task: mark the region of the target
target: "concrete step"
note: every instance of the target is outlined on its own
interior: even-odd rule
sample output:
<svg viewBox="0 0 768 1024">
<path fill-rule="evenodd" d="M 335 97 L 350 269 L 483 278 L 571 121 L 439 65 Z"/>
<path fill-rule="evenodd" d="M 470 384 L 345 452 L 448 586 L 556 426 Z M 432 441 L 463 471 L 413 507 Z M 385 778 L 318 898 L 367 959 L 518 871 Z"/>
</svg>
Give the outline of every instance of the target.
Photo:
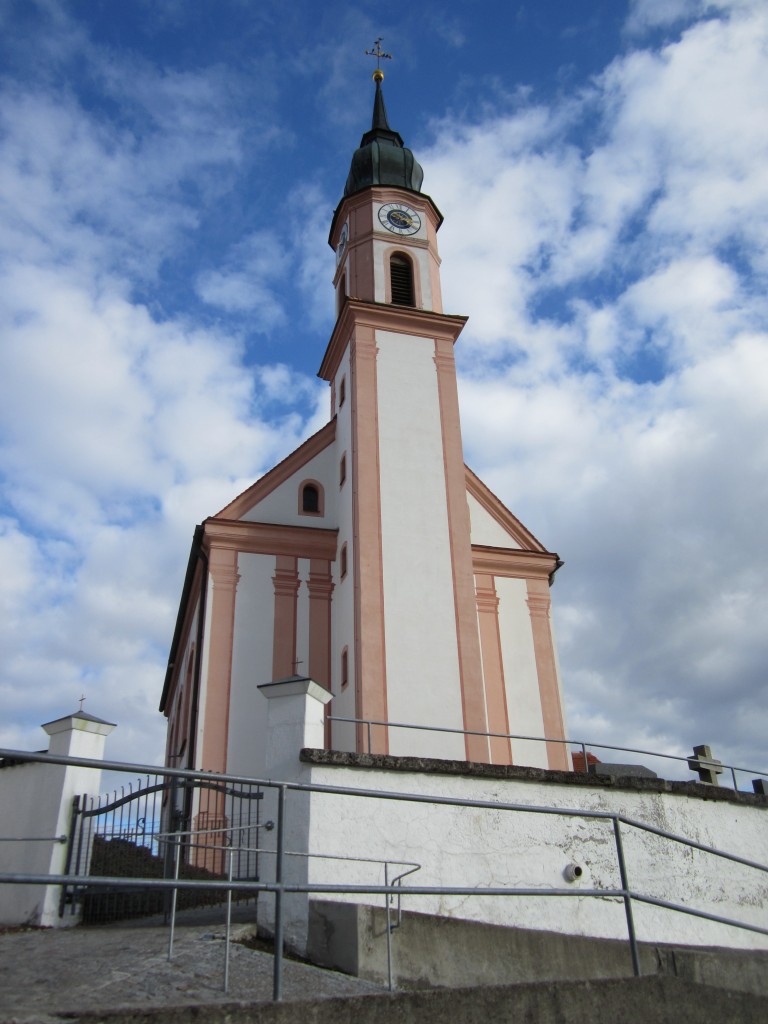
<svg viewBox="0 0 768 1024">
<path fill-rule="evenodd" d="M 205 1024 L 402 1024 L 489 1024 L 624 1024 L 698 1024 L 707 1019 L 722 1024 L 764 1024 L 768 1017 L 768 998 L 744 992 L 730 992 L 667 976 L 623 979 L 427 990 L 292 1002 L 206 1006 L 204 1010 L 193 1006 L 147 1010 L 119 1011 L 105 1015 L 76 1017 L 81 1024 L 109 1021 L 118 1024 L 198 1024 L 204 1011 Z"/>
<path fill-rule="evenodd" d="M 400 926 L 393 932 L 391 946 L 393 979 L 396 988 L 463 987 L 628 978 L 634 973 L 628 942 L 495 926 L 477 922 L 404 911 Z M 385 912 L 381 908 L 329 901 L 313 901 L 310 905 L 308 956 L 312 962 L 386 985 L 388 973 Z M 694 983 L 768 996 L 768 952 L 692 946 L 668 946 L 640 943 L 641 975 L 676 978 Z"/>
</svg>

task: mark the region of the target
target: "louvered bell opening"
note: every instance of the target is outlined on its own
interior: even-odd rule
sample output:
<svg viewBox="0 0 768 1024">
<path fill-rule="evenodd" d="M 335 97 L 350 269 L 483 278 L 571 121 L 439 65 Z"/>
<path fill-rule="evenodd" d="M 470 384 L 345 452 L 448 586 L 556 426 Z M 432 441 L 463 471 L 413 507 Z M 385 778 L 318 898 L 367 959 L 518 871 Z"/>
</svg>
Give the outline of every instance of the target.
<svg viewBox="0 0 768 1024">
<path fill-rule="evenodd" d="M 405 257 L 394 255 L 390 261 L 391 289 L 391 300 L 393 304 L 408 306 L 414 306 L 413 276 L 411 262 Z"/>
</svg>

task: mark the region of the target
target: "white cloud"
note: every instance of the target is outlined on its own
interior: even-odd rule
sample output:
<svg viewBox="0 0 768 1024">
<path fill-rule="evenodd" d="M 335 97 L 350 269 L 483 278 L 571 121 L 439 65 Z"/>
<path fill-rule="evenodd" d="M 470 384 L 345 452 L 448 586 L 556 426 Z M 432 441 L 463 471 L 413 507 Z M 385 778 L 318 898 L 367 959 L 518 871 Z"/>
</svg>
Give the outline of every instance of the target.
<svg viewBox="0 0 768 1024">
<path fill-rule="evenodd" d="M 264 230 L 252 234 L 235 245 L 217 268 L 208 270 L 199 276 L 197 283 L 198 293 L 204 302 L 220 307 L 228 312 L 256 314 L 248 320 L 252 330 L 266 334 L 275 326 L 286 321 L 286 313 L 274 289 L 289 272 L 289 258 L 284 246 L 276 232 Z"/>
<path fill-rule="evenodd" d="M 266 365 L 243 371 L 243 342 L 229 320 L 212 329 L 166 313 L 156 291 L 144 302 L 136 295 L 158 280 L 168 257 L 180 258 L 201 217 L 200 195 L 210 202 L 239 171 L 243 126 L 226 108 L 237 101 L 236 78 L 219 68 L 184 74 L 154 71 L 132 57 L 107 55 L 74 30 L 48 60 L 82 59 L 123 116 L 106 117 L 76 101 L 73 91 L 7 83 L 0 102 L 4 150 L 0 173 L 0 468 L 4 482 L 0 542 L 2 558 L 0 699 L 6 718 L 19 724 L 2 726 L 0 743 L 42 747 L 36 724 L 72 710 L 84 691 L 92 713 L 122 724 L 110 741 L 110 755 L 140 760 L 161 757 L 164 723 L 156 711 L 191 530 L 314 430 L 322 400 L 316 382 Z M 271 232 L 255 229 L 208 278 L 208 297 L 234 312 L 258 310 L 264 331 L 285 317 L 272 285 L 287 272 L 289 255 Z M 260 142 L 268 146 L 277 136 L 266 128 Z"/>
<path fill-rule="evenodd" d="M 630 10 L 625 29 L 629 35 L 641 34 L 656 28 L 666 28 L 699 18 L 741 9 L 750 10 L 753 6 L 752 0 L 630 0 Z"/>
<path fill-rule="evenodd" d="M 446 309 L 471 314 L 458 348 L 466 459 L 539 537 L 567 559 L 553 592 L 572 734 L 674 750 L 683 736 L 760 762 L 765 733 L 766 608 L 762 522 L 768 499 L 768 320 L 765 301 L 768 143 L 763 122 L 768 12 L 764 4 L 637 0 L 631 7 L 629 49 L 584 88 L 549 106 L 529 103 L 525 89 L 494 95 L 467 124 L 456 118 L 435 125 L 437 144 L 416 154 L 427 171 L 426 187 L 447 217 L 440 236 Z M 113 756 L 160 756 L 164 720 L 155 711 L 193 525 L 244 489 L 327 418 L 327 389 L 269 348 L 270 330 L 291 320 L 296 332 L 328 330 L 332 322 L 334 257 L 326 243 L 333 202 L 316 167 L 308 184 L 287 175 L 280 231 L 251 209 L 240 245 L 222 226 L 206 256 L 190 252 L 201 228 L 264 151 L 290 140 L 295 125 L 280 123 L 270 106 L 280 86 L 266 82 L 256 110 L 243 111 L 256 89 L 221 65 L 185 73 L 159 69 L 124 50 L 100 49 L 54 4 L 48 9 L 58 25 L 35 47 L 36 84 L 6 82 L 0 105 L 4 149 L 0 172 L 0 471 L 3 475 L 0 696 L 7 720 L 38 723 L 68 712 L 85 691 L 89 711 L 121 723 L 108 748 Z M 304 41 L 294 58 L 308 75 L 326 75 L 308 105 L 355 127 L 350 148 L 369 111 L 369 96 L 351 90 L 343 40 L 369 34 L 368 16 L 351 13 L 332 47 Z M 72 88 L 50 88 L 61 66 L 76 59 L 87 70 L 99 100 L 86 110 Z M 174 291 L 195 284 L 211 319 L 197 324 L 177 312 Z M 5 722 L 0 743 L 42 747 L 37 728 Z M 267 359 L 249 367 L 246 330 L 259 330 Z M 189 279 L 181 285 L 167 270 L 178 263 Z M 446 23 L 457 46 L 461 29 Z"/>
<path fill-rule="evenodd" d="M 616 59 L 568 116 L 599 115 L 592 151 L 567 149 L 546 134 L 546 119 L 523 108 L 475 126 L 441 158 L 439 148 L 428 158 L 436 193 L 462 211 L 441 235 L 445 289 L 472 318 L 459 345 L 463 423 L 468 460 L 543 542 L 556 548 L 566 560 L 553 592 L 573 733 L 669 750 L 681 733 L 700 743 L 712 739 L 761 761 L 768 644 L 760 628 L 768 608 L 761 577 L 763 512 L 768 500 L 768 324 L 764 294 L 768 136 L 759 120 L 768 83 L 768 10 L 762 5 L 739 5 L 733 16 L 695 24 L 658 52 L 638 51 Z M 523 138 L 519 153 L 504 147 L 504 138 Z"/>
</svg>

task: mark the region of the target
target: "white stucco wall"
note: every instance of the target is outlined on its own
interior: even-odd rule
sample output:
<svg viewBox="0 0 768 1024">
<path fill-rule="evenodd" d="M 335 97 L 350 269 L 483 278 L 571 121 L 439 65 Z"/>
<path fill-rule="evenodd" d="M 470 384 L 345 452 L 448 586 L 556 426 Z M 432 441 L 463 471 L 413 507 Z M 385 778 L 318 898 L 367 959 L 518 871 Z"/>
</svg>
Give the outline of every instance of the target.
<svg viewBox="0 0 768 1024">
<path fill-rule="evenodd" d="M 337 405 L 336 456 L 337 467 L 343 453 L 347 455 L 347 477 L 344 485 L 339 488 L 337 472 L 336 523 L 338 530 L 338 554 L 332 568 L 334 587 L 332 596 L 331 687 L 334 697 L 329 709 L 330 714 L 350 718 L 355 717 L 355 674 L 354 575 L 355 543 L 353 517 L 353 495 L 356 486 L 353 453 L 351 415 L 353 397 L 348 348 L 337 370 L 335 383 Z M 355 750 L 355 726 L 344 723 L 333 723 L 332 728 L 332 747 L 341 750 Z M 345 645 L 348 649 L 348 686 L 341 690 L 341 656 Z M 347 546 L 348 574 L 342 581 L 340 574 L 340 551 L 345 542 Z M 341 379 L 346 379 L 346 399 L 342 406 L 338 407 Z"/>
<path fill-rule="evenodd" d="M 499 622 L 510 733 L 519 735 L 540 737 L 545 736 L 533 641 L 531 621 L 527 600 L 527 585 L 524 579 L 496 577 L 495 583 L 499 604 Z M 544 744 L 522 740 L 512 740 L 513 762 L 518 765 L 548 768 L 546 748 Z"/>
<path fill-rule="evenodd" d="M 259 555 L 240 552 L 238 556 L 238 569 L 240 576 L 236 599 L 231 682 L 227 771 L 238 774 L 259 774 L 263 771 L 266 730 L 266 701 L 258 690 L 258 684 L 270 682 L 272 678 L 274 619 L 274 590 L 272 580 L 276 562 L 273 555 Z"/>
<path fill-rule="evenodd" d="M 377 366 L 381 491 L 381 522 L 389 721 L 462 728 L 462 718 L 453 581 L 447 513 L 442 436 L 433 343 L 429 339 L 377 331 L 379 351 Z M 419 753 L 425 756 L 461 757 L 464 739 L 390 729 L 391 753 Z"/>
<path fill-rule="evenodd" d="M 520 546 L 501 525 L 477 500 L 471 493 L 467 497 L 470 515 L 471 529 L 471 540 L 472 544 L 519 549 Z"/>
<path fill-rule="evenodd" d="M 421 870 L 407 880 L 417 885 L 498 886 L 570 888 L 562 873 L 569 863 L 579 863 L 585 873 L 573 889 L 612 888 L 620 886 L 611 822 L 502 811 L 447 807 L 320 794 L 311 797 L 309 849 L 330 858 L 309 860 L 309 880 L 319 884 L 337 880 L 362 884 L 381 881 L 384 867 L 337 858 L 366 857 L 421 863 Z M 501 781 L 411 773 L 312 767 L 312 783 L 523 804 L 617 812 L 764 864 L 768 847 L 768 809 L 711 802 L 687 796 L 610 790 L 544 782 Z M 622 832 L 630 886 L 640 893 L 765 927 L 768 902 L 768 875 L 624 826 Z M 429 897 L 404 897 L 404 909 L 506 925 L 598 937 L 626 938 L 626 922 L 622 901 L 608 898 L 512 897 Z M 635 903 L 634 916 L 639 940 L 768 949 L 768 937 Z M 381 897 L 356 900 L 381 905 Z"/>
<path fill-rule="evenodd" d="M 198 706 L 200 710 L 197 716 L 196 726 L 195 747 L 196 767 L 199 767 L 203 749 L 205 726 L 205 715 L 202 710 L 206 707 L 210 658 L 212 618 L 210 612 L 212 605 L 214 587 L 212 575 L 209 573 L 207 578 L 205 612 L 203 628 L 203 648 L 200 675 L 200 687 L 198 699 Z"/>
<path fill-rule="evenodd" d="M 0 873 L 64 874 L 67 845 L 52 841 L 56 836 L 69 835 L 73 797 L 98 793 L 101 785 L 101 769 L 38 763 L 27 763 L 3 768 L 0 773 Z M 0 885 L 0 925 L 12 926 L 26 924 L 45 927 L 59 927 L 77 924 L 80 917 L 67 912 L 59 918 L 59 886 Z M 105 738 L 114 728 L 106 723 L 85 722 L 73 716 L 50 724 L 44 728 L 52 730 L 48 752 L 55 755 L 99 760 L 103 757 Z"/>
<path fill-rule="evenodd" d="M 307 527 L 315 526 L 326 527 L 334 520 L 336 512 L 335 507 L 337 472 L 336 446 L 332 444 L 314 457 L 297 473 L 280 485 L 242 516 L 242 520 Z M 300 514 L 298 510 L 298 489 L 301 481 L 308 479 L 319 481 L 323 486 L 325 503 L 323 516 L 311 516 Z"/>
</svg>

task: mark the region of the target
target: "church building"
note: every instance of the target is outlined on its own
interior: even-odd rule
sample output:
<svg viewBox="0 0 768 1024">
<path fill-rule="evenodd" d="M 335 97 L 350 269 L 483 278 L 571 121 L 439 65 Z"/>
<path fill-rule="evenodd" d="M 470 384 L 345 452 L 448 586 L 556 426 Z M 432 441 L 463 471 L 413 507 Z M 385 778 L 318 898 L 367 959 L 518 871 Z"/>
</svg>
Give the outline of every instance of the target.
<svg viewBox="0 0 768 1024">
<path fill-rule="evenodd" d="M 168 720 L 167 762 L 170 766 L 260 776 L 264 762 L 267 699 L 260 686 L 292 677 L 309 678 L 327 691 L 325 742 L 329 749 L 571 769 L 567 745 L 508 737 L 565 738 L 562 703 L 550 612 L 550 586 L 560 563 L 463 462 L 454 350 L 467 318 L 443 312 L 437 234 L 443 218 L 433 200 L 421 190 L 423 169 L 389 124 L 377 69 L 372 126 L 353 155 L 343 195 L 331 221 L 329 241 L 336 254 L 336 322 L 318 371 L 330 387 L 330 418 L 327 424 L 244 492 L 196 528 L 160 706 Z"/>
</svg>

